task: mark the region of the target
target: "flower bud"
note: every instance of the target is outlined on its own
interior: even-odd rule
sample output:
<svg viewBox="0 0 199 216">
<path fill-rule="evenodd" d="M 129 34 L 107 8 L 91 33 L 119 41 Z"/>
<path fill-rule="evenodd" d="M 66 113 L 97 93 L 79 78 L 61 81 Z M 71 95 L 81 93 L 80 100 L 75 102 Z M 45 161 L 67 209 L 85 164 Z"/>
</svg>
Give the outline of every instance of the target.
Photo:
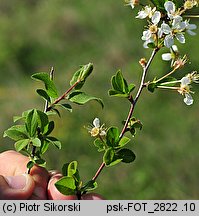
<svg viewBox="0 0 199 216">
<path fill-rule="evenodd" d="M 141 58 L 139 62 L 139 63 L 144 69 L 146 67 L 147 61 L 145 58 Z"/>
</svg>

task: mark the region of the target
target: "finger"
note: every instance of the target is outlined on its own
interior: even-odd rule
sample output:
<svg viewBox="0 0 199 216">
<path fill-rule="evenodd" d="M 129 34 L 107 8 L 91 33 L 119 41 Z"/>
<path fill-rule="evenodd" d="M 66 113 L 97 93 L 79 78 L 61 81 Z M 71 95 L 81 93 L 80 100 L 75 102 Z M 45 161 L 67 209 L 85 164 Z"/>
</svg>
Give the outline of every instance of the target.
<svg viewBox="0 0 199 216">
<path fill-rule="evenodd" d="M 44 199 L 42 200 L 47 199 L 47 191 L 46 193 L 49 177 L 49 175 L 46 169 L 41 167 L 35 166 L 31 169 L 30 174 L 32 177 L 35 183 L 35 187 L 31 198 L 29 199 Z"/>
<path fill-rule="evenodd" d="M 15 151 L 9 150 L 11 151 L 6 151 L 0 154 L 0 162 L 1 160 L 0 167 L 0 171 L 1 175 L 8 176 L 13 176 L 21 174 L 26 172 L 26 164 L 27 164 L 29 160 L 28 157 L 25 156 Z"/>
<path fill-rule="evenodd" d="M 15 176 L 10 176 L 4 177 L 0 175 L 0 197 L 1 201 L 2 199 L 6 200 L 11 199 L 13 200 L 18 199 L 22 200 L 27 199 L 31 196 L 34 189 L 35 184 L 34 181 L 30 175 L 24 174 L 23 175 Z"/>
<path fill-rule="evenodd" d="M 48 186 L 48 190 L 47 188 L 48 194 L 48 199 L 53 200 L 77 200 L 77 196 L 75 195 L 67 195 L 67 196 L 60 193 L 55 186 L 55 183 L 62 177 L 61 173 L 57 173 L 57 172 L 53 175 L 52 175 L 49 181 Z"/>
<path fill-rule="evenodd" d="M 0 174 L 4 176 L 13 176 L 20 175 L 26 173 L 27 169 L 26 166 L 27 162 L 28 164 L 29 158 L 15 151 L 10 150 L 12 151 L 6 151 L 0 154 L 0 162 L 1 160 L 0 167 Z M 35 183 L 35 187 L 32 195 L 29 199 L 47 199 L 46 191 L 49 177 L 47 170 L 43 168 L 38 166 L 35 166 L 31 169 L 30 173 Z"/>
</svg>

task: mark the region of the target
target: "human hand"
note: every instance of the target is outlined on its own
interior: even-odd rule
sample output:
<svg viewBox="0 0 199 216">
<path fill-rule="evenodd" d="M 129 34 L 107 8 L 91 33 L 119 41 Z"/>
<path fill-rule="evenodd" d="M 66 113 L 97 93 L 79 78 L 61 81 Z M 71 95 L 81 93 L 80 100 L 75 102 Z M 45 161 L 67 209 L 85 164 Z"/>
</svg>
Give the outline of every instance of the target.
<svg viewBox="0 0 199 216">
<path fill-rule="evenodd" d="M 45 199 L 68 200 L 73 200 L 78 198 L 74 195 L 69 196 L 65 196 L 60 193 L 56 188 L 54 184 L 61 176 L 60 172 L 54 171 L 49 172 L 45 169 L 41 167 L 35 166 L 31 169 L 30 175 L 26 174 L 26 165 L 29 160 L 26 156 L 14 151 L 6 151 L 0 154 L 0 199 L 30 199 L 34 200 L 35 199 Z M 82 199 L 93 200 L 99 199 L 103 199 L 99 194 L 86 194 L 82 196 Z"/>
<path fill-rule="evenodd" d="M 35 166 L 31 169 L 30 175 L 26 174 L 26 165 L 29 160 L 26 156 L 14 151 L 6 151 L 0 154 L 0 199 L 47 199 L 46 190 L 48 182 L 49 176 L 47 170 L 41 167 Z"/>
</svg>

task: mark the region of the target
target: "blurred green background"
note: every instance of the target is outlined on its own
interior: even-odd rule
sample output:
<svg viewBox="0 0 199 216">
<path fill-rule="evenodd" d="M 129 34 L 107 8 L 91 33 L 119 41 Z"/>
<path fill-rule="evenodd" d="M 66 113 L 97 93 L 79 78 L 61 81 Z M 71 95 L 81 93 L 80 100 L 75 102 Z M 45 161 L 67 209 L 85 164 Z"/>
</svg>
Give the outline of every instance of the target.
<svg viewBox="0 0 199 216">
<path fill-rule="evenodd" d="M 86 92 L 94 95 L 103 99 L 106 107 L 102 110 L 98 103 L 92 102 L 82 107 L 74 106 L 72 114 L 66 111 L 61 112 L 62 118 L 56 117 L 56 129 L 54 133 L 63 143 L 63 147 L 60 152 L 52 146 L 47 153 L 46 157 L 49 169 L 60 169 L 64 163 L 73 160 L 78 160 L 81 177 L 85 181 L 91 178 L 101 163 L 102 155 L 97 152 L 87 131 L 84 127 L 91 123 L 95 117 L 99 117 L 107 127 L 113 125 L 122 128 L 121 121 L 126 118 L 129 106 L 125 100 L 116 98 L 109 98 L 107 92 L 110 87 L 110 78 L 119 69 L 123 70 L 124 75 L 129 82 L 134 82 L 138 85 L 141 75 L 141 69 L 138 62 L 141 57 L 150 57 L 150 50 L 142 48 L 141 36 L 145 22 L 134 18 L 138 9 L 133 10 L 129 7 L 124 7 L 123 1 L 110 0 L 106 1 L 88 0 L 80 0 L 76 1 L 68 0 L 0 0 L 0 109 L 1 113 L 0 118 L 1 123 L 0 128 L 1 133 L 11 125 L 13 115 L 20 115 L 22 111 L 32 108 L 43 109 L 43 102 L 34 91 L 40 85 L 29 77 L 35 72 L 48 72 L 53 65 L 56 75 L 55 80 L 61 93 L 69 86 L 69 82 L 74 71 L 78 69 L 79 65 L 94 62 L 94 73 L 88 80 L 84 88 Z M 194 88 L 194 104 L 190 106 L 185 106 L 182 96 L 175 92 L 156 91 L 154 95 L 144 90 L 135 110 L 135 116 L 141 120 L 144 125 L 143 130 L 138 132 L 136 137 L 132 139 L 131 148 L 136 153 L 137 159 L 133 164 L 120 164 L 114 167 L 104 169 L 98 180 L 99 187 L 96 191 L 108 199 L 199 199 L 199 97 L 198 88 Z M 181 77 L 185 74 L 197 69 L 199 44 L 197 35 L 193 37 L 187 36 L 187 43 L 183 45 L 179 44 L 179 48 L 183 53 L 187 53 L 191 61 L 183 70 L 178 72 L 177 76 Z M 161 61 L 161 53 L 169 51 L 165 49 L 157 55 L 151 67 L 148 79 L 153 79 L 155 74 L 161 75 L 168 71 L 169 63 Z M 11 140 L 0 137 L 0 151 L 14 148 Z M 196 19 L 191 22 L 198 24 Z M 194 12 L 199 12 L 197 7 Z"/>
</svg>

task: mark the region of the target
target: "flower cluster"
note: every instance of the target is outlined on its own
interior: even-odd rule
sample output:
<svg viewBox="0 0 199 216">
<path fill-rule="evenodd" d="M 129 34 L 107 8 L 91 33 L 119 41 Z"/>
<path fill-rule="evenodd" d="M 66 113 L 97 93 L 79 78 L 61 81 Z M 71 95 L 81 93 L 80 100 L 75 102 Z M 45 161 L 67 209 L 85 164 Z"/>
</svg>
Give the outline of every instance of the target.
<svg viewBox="0 0 199 216">
<path fill-rule="evenodd" d="M 163 83 L 162 82 L 160 86 L 156 86 L 159 88 L 175 90 L 177 90 L 177 92 L 184 96 L 184 100 L 185 104 L 190 105 L 192 105 L 194 100 L 193 99 L 191 94 L 195 93 L 192 91 L 191 90 L 191 84 L 194 83 L 199 83 L 199 74 L 195 71 L 193 72 L 188 74 L 182 78 L 183 79 L 167 82 Z M 170 86 L 171 84 L 173 85 L 178 84 L 179 82 L 179 86 Z"/>
<path fill-rule="evenodd" d="M 195 6 L 198 6 L 198 1 L 190 0 L 186 0 L 182 8 L 177 8 L 173 1 L 169 1 L 165 2 L 164 6 L 164 10 L 160 11 L 157 10 L 156 7 L 153 8 L 149 6 L 145 6 L 142 10 L 138 12 L 136 18 L 143 19 L 148 18 L 149 24 L 146 30 L 143 31 L 142 40 L 146 42 L 144 42 L 144 47 L 147 48 L 152 45 L 160 48 L 164 45 L 166 47 L 171 48 L 175 43 L 175 38 L 181 43 L 185 43 L 185 34 L 186 32 L 191 35 L 195 35 L 194 30 L 198 27 L 194 24 L 190 24 L 188 20 L 183 20 L 182 14 L 187 10 Z M 135 1 L 130 1 L 129 4 L 133 9 L 135 5 Z"/>
</svg>

